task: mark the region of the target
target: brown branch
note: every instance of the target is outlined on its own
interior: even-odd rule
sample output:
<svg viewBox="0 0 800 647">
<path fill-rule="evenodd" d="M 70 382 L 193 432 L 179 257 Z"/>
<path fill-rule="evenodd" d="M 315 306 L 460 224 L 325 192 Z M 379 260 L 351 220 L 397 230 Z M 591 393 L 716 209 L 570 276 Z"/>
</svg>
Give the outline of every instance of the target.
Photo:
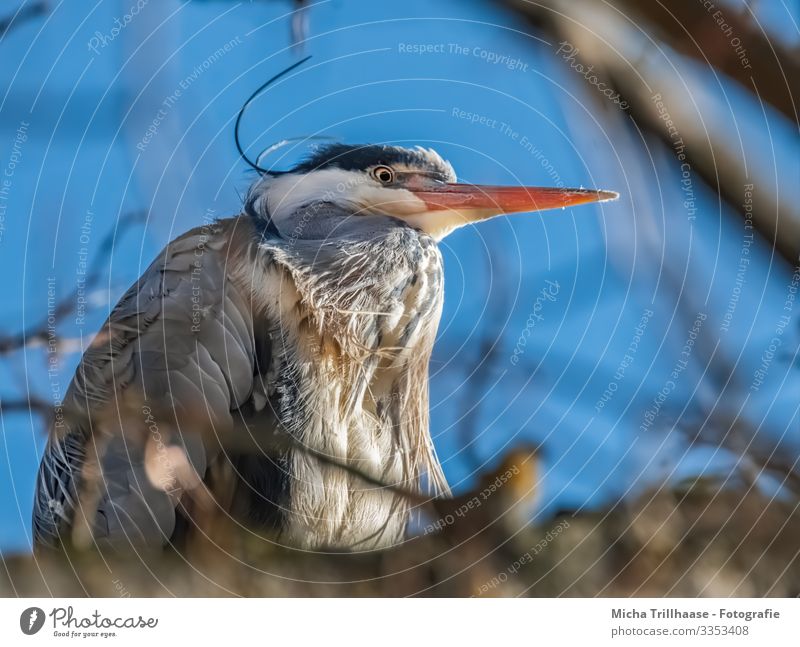
<svg viewBox="0 0 800 647">
<path fill-rule="evenodd" d="M 241 417 L 235 420 L 233 429 L 223 444 L 226 451 L 258 453 L 262 455 L 274 456 L 289 450 L 296 451 L 310 457 L 324 464 L 346 472 L 366 484 L 391 491 L 417 505 L 426 505 L 432 503 L 436 497 L 424 495 L 401 486 L 387 483 L 352 466 L 341 462 L 323 452 L 313 449 L 300 441 L 279 426 L 270 410 L 265 410 L 246 420 Z M 0 413 L 28 411 L 41 415 L 52 417 L 55 408 L 43 400 L 36 398 L 26 399 L 0 400 Z M 87 411 L 64 407 L 61 412 L 65 426 L 73 428 L 92 429 L 103 423 L 103 413 L 91 413 Z M 168 409 L 160 410 L 151 407 L 154 416 L 169 419 L 172 414 Z M 198 418 L 195 428 L 199 429 L 204 427 Z M 209 434 L 218 440 L 215 430 L 209 430 Z"/>
<path fill-rule="evenodd" d="M 684 100 L 675 92 L 669 93 L 673 100 L 666 99 L 668 95 L 664 94 L 664 104 L 676 126 L 680 141 L 685 144 L 685 148 L 679 145 L 671 135 L 665 121 L 659 117 L 658 105 L 644 87 L 636 83 L 632 77 L 619 68 L 609 69 L 609 75 L 620 94 L 628 102 L 630 115 L 641 128 L 654 135 L 674 154 L 683 153 L 692 171 L 706 184 L 735 212 L 741 214 L 745 200 L 745 185 L 754 186 L 752 191 L 753 227 L 761 234 L 768 244 L 776 249 L 791 266 L 797 265 L 800 257 L 800 215 L 786 205 L 779 203 L 775 192 L 755 184 L 754 178 L 749 175 L 744 164 L 728 144 L 705 130 L 702 123 L 681 113 L 680 102 Z"/>
<path fill-rule="evenodd" d="M 630 0 L 613 0 L 619 9 L 656 34 L 673 49 L 704 64 L 709 64 L 761 98 L 797 124 L 800 105 L 800 61 L 796 51 L 789 50 L 778 40 L 769 36 L 748 14 L 738 12 L 730 5 L 715 6 L 708 11 L 702 2 L 689 0 L 673 2 Z"/>
<path fill-rule="evenodd" d="M 723 409 L 722 411 L 715 411 L 705 423 L 693 429 L 683 425 L 676 426 L 675 430 L 684 435 L 691 444 L 700 443 L 714 447 L 725 447 L 741 457 L 746 457 L 748 465 L 744 466 L 752 471 L 751 480 L 755 481 L 762 473 L 768 474 L 780 482 L 785 491 L 790 492 L 795 499 L 800 502 L 800 457 L 791 458 L 795 455 L 786 455 L 780 444 L 766 441 L 761 438 L 757 429 L 743 417 L 737 416 L 734 410 Z"/>
<path fill-rule="evenodd" d="M 632 505 L 518 528 L 495 524 L 467 539 L 443 543 L 458 524 L 471 523 L 475 510 L 439 532 L 416 537 L 394 548 L 348 555 L 330 551 L 302 551 L 280 546 L 280 542 L 237 526 L 226 527 L 223 543 L 197 551 L 135 551 L 121 546 L 93 551 L 41 551 L 34 555 L 4 556 L 4 568 L 0 570 L 0 595 L 20 597 L 211 596 L 277 597 L 345 596 L 360 597 L 478 596 L 591 597 L 696 597 L 710 594 L 790 597 L 799 595 L 800 561 L 797 551 L 800 518 L 794 505 L 741 489 L 720 490 L 701 481 L 682 491 L 651 491 Z M 503 515 L 506 501 L 493 495 L 477 511 L 494 520 Z"/>
<path fill-rule="evenodd" d="M 637 127 L 656 136 L 683 162 L 737 213 L 742 213 L 746 186 L 757 182 L 749 173 L 740 152 L 698 115 L 686 97 L 686 90 L 674 77 L 674 72 L 648 58 L 631 61 L 644 44 L 643 35 L 627 20 L 604 4 L 589 5 L 583 2 L 566 3 L 556 0 L 543 3 L 533 3 L 522 0 L 505 0 L 508 4 L 525 16 L 531 24 L 557 41 L 567 41 L 580 51 L 571 58 L 591 63 L 596 71 L 603 70 L 604 78 L 611 81 L 627 105 L 627 110 Z M 777 191 L 755 185 L 752 195 L 753 226 L 792 266 L 796 266 L 800 257 L 800 214 L 795 205 L 780 202 Z M 582 18 L 582 8 L 591 8 L 595 13 L 591 19 Z M 660 105 L 656 100 L 658 94 L 664 98 Z"/>
</svg>

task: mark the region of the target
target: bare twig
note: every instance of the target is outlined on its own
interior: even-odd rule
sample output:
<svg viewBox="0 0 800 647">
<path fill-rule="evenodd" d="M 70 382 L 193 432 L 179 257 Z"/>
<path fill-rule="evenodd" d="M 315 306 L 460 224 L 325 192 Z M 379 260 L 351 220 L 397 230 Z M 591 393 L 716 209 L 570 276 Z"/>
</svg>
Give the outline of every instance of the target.
<svg viewBox="0 0 800 647">
<path fill-rule="evenodd" d="M 354 467 L 339 461 L 329 455 L 312 448 L 297 439 L 283 428 L 268 408 L 253 415 L 238 417 L 234 423 L 234 429 L 230 435 L 232 441 L 236 443 L 235 447 L 229 446 L 225 449 L 270 455 L 278 455 L 290 450 L 309 456 L 324 464 L 346 472 L 354 476 L 367 485 L 385 489 L 394 493 L 417 505 L 424 505 L 431 502 L 432 498 L 396 484 L 389 484 Z"/>
<path fill-rule="evenodd" d="M 20 399 L 13 399 L 7 400 L 0 397 L 0 414 L 4 413 L 21 412 L 32 412 L 38 415 L 48 416 L 52 416 L 53 412 L 53 406 L 38 398 Z"/>
<path fill-rule="evenodd" d="M 54 308 L 51 317 L 47 317 L 41 322 L 16 334 L 0 337 L 0 355 L 6 354 L 47 341 L 48 337 L 48 324 L 52 325 L 73 311 L 76 307 L 80 289 L 76 287 L 71 293 L 57 303 Z M 113 251 L 117 238 L 134 225 L 144 219 L 144 212 L 133 212 L 122 217 L 118 226 L 113 229 L 103 240 L 94 260 L 89 267 L 95 268 L 89 273 L 81 290 L 88 291 L 94 288 L 102 276 L 102 268 L 106 266 L 106 261 Z"/>
</svg>

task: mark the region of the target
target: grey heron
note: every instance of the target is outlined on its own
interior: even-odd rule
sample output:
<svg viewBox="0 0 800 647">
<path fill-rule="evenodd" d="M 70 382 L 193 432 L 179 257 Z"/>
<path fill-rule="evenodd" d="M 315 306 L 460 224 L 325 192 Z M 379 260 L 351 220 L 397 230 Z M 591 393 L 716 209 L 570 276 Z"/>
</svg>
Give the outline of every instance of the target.
<svg viewBox="0 0 800 647">
<path fill-rule="evenodd" d="M 191 524 L 191 500 L 203 492 L 207 503 L 245 524 L 272 530 L 281 542 L 301 548 L 372 549 L 402 541 L 409 517 L 409 502 L 392 487 L 445 494 L 449 490 L 429 433 L 428 366 L 443 304 L 443 267 L 438 242 L 459 227 L 499 215 L 571 206 L 617 198 L 613 192 L 578 189 L 487 186 L 457 183 L 453 167 L 432 149 L 335 143 L 323 147 L 288 171 L 264 173 L 250 188 L 241 214 L 196 228 L 171 241 L 113 309 L 104 326 L 82 358 L 64 400 L 65 411 L 84 412 L 54 423 L 38 475 L 33 524 L 36 544 L 121 542 L 162 546 Z M 265 425 L 279 428 L 298 443 L 274 452 L 254 451 L 246 436 L 257 436 Z"/>
</svg>

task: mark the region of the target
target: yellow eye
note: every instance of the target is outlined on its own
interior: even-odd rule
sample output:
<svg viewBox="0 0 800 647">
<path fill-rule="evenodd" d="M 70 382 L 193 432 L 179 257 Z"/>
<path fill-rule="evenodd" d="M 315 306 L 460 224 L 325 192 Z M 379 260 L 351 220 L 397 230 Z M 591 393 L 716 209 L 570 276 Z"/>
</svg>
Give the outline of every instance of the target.
<svg viewBox="0 0 800 647">
<path fill-rule="evenodd" d="M 390 167 L 384 166 L 378 166 L 373 169 L 372 174 L 374 178 L 380 182 L 385 185 L 390 184 L 394 181 L 395 177 L 394 171 Z"/>
</svg>

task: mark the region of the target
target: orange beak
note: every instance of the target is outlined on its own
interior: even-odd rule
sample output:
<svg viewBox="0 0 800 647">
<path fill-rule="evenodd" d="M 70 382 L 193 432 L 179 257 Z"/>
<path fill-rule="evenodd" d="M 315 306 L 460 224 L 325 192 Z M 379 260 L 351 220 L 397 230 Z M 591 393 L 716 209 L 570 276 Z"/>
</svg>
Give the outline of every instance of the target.
<svg viewBox="0 0 800 647">
<path fill-rule="evenodd" d="M 451 183 L 435 187 L 412 189 L 414 195 L 424 201 L 429 210 L 477 210 L 502 214 L 539 211 L 550 209 L 569 207 L 587 203 L 600 202 L 617 199 L 620 194 L 610 191 L 561 188 L 495 186 Z"/>
</svg>

